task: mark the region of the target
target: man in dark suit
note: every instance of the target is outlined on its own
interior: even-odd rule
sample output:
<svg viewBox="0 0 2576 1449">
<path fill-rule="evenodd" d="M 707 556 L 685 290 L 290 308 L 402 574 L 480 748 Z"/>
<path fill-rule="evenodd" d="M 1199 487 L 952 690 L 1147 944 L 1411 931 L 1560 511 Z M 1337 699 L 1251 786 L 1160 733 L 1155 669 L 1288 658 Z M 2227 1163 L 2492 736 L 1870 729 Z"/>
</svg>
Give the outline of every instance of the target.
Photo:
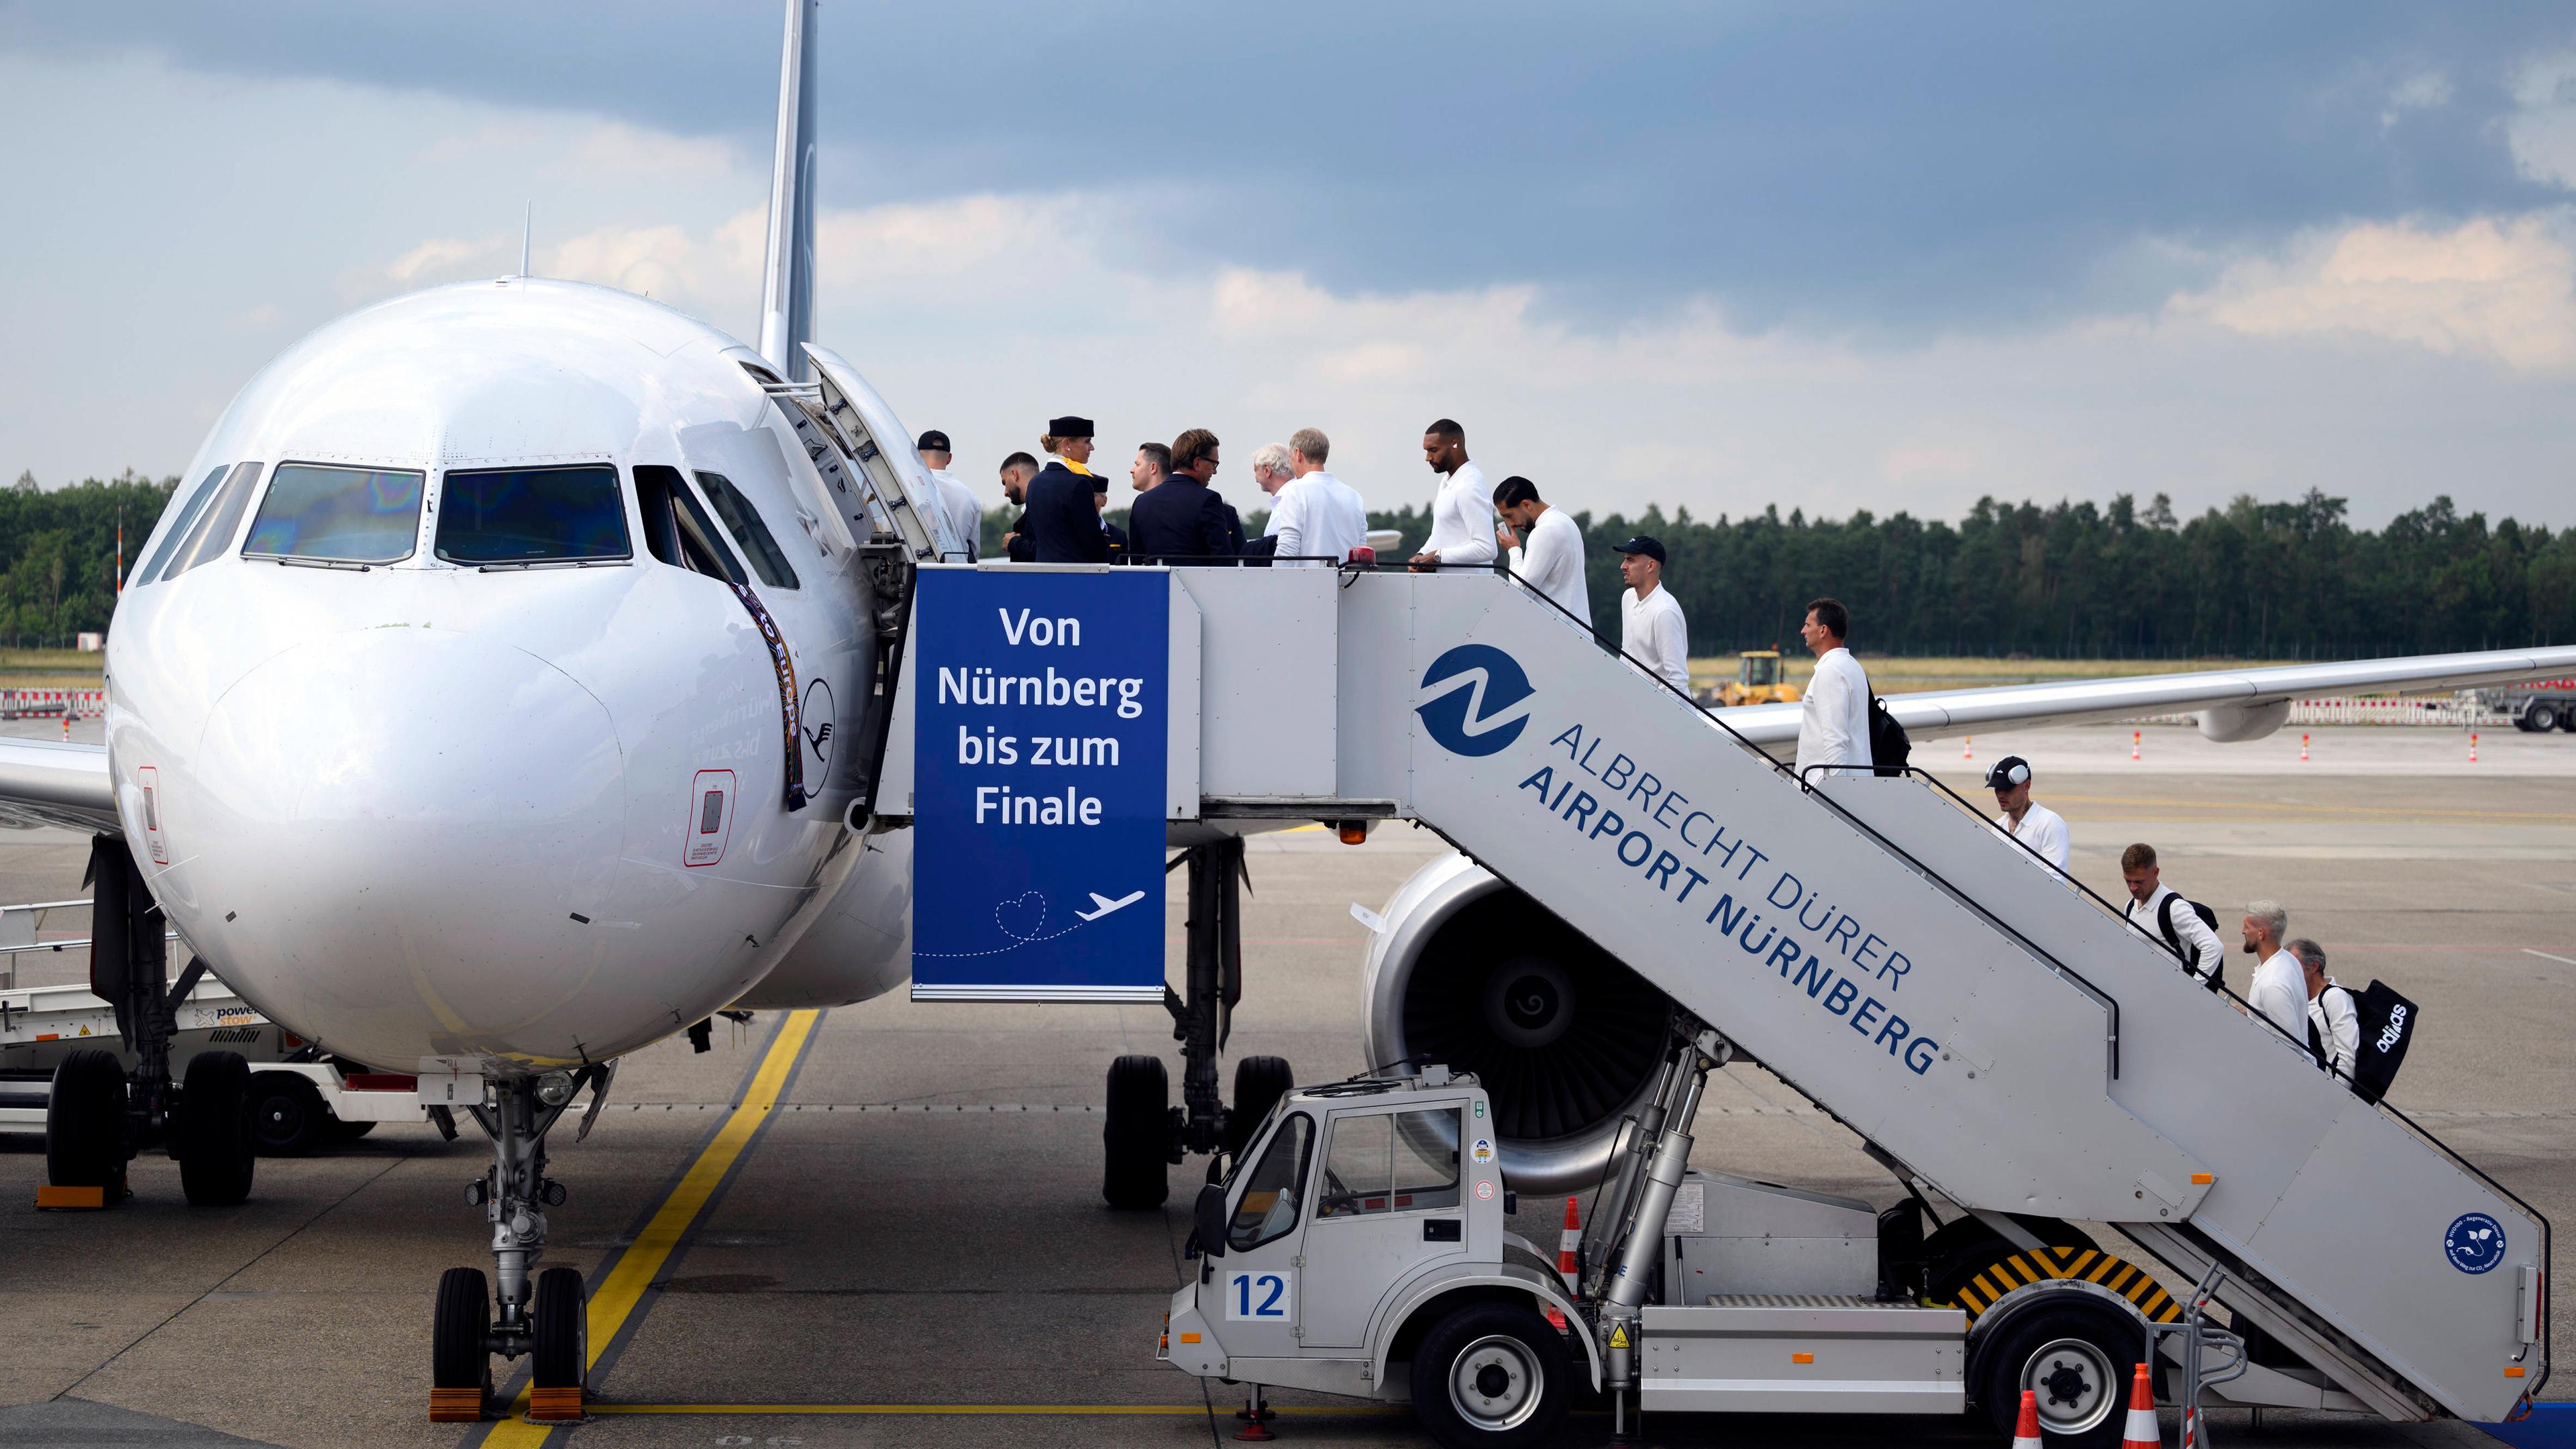
<svg viewBox="0 0 2576 1449">
<path fill-rule="evenodd" d="M 1133 562 L 1148 563 L 1169 560 L 1194 564 L 1231 561 L 1244 549 L 1239 513 L 1209 486 L 1219 464 L 1220 441 L 1207 429 L 1191 429 L 1175 439 L 1171 447 L 1171 469 L 1161 484 L 1139 496 L 1131 509 L 1130 530 Z"/>
<path fill-rule="evenodd" d="M 1093 422 L 1078 416 L 1053 418 L 1042 443 L 1049 455 L 1041 472 L 1029 483 L 1023 527 L 1033 542 L 1035 563 L 1108 562 L 1110 553 L 1093 493 L 1095 481 L 1105 493 L 1105 480 L 1096 478 L 1085 464 L 1092 450 Z"/>
</svg>

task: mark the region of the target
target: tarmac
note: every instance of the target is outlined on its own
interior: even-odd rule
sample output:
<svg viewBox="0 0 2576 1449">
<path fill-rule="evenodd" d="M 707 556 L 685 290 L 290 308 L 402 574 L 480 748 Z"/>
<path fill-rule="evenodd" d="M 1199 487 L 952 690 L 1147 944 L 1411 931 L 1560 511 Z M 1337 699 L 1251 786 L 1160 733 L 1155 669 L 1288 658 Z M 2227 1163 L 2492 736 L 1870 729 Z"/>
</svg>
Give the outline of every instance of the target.
<svg viewBox="0 0 2576 1449">
<path fill-rule="evenodd" d="M 554 1135 L 552 1172 L 570 1186 L 547 1261 L 582 1267 L 593 1289 L 597 1413 L 574 1429 L 426 1423 L 431 1287 L 445 1266 L 489 1266 L 481 1220 L 462 1194 L 486 1162 L 483 1144 L 400 1125 L 311 1159 L 263 1159 L 249 1204 L 191 1211 L 165 1157 L 134 1163 L 134 1199 L 104 1214 L 35 1213 L 41 1144 L 0 1138 L 0 1315 L 14 1348 L 0 1360 L 0 1445 L 853 1445 L 1176 1445 L 1230 1442 L 1236 1404 L 1153 1360 L 1202 1161 L 1172 1169 L 1173 1200 L 1160 1212 L 1114 1213 L 1099 1200 L 1102 1072 L 1123 1051 L 1177 1057 L 1167 1016 L 1152 1008 L 914 1004 L 901 994 L 824 1013 L 763 1013 L 698 1056 L 677 1038 L 629 1057 L 592 1136 Z M 2079 877 L 2116 900 L 2118 850 L 2134 838 L 2158 845 L 2170 883 L 2228 914 L 2253 897 L 2279 898 L 2354 986 L 2382 977 L 2424 1006 L 2421 1034 L 2391 1099 L 2557 1222 L 2576 1220 L 2576 737 L 2483 734 L 2472 766 L 2465 731 L 2365 727 L 2291 732 L 2243 745 L 2212 746 L 2187 729 L 2147 728 L 2082 727 L 1924 745 L 1915 756 L 1973 799 L 1982 768 L 2009 752 L 2033 762 L 2036 795 L 2070 820 Z M 1356 1072 L 1363 931 L 1349 906 L 1377 907 L 1443 845 L 1426 831 L 1390 826 L 1354 848 L 1313 827 L 1254 839 L 1245 938 L 1248 983 L 1230 1050 L 1288 1056 L 1305 1082 Z M 1757 1067 L 1720 1072 L 1700 1118 L 1699 1164 L 1883 1203 L 1897 1194 L 1849 1133 Z M 1646 1442 L 1683 1445 L 1994 1445 L 1982 1419 L 1654 1417 Z M 2267 1412 L 2258 1441 L 2277 1446 L 2492 1444 L 2475 1426 Z M 1427 1445 L 1405 1412 L 1282 1393 L 1282 1443 Z M 0 901 L 79 897 L 83 840 L 42 830 L 0 836 Z M 1552 1242 L 1563 1200 L 1523 1201 L 1519 1231 Z M 1606 1443 L 1607 1417 L 1578 1412 L 1555 1442 Z M 80 963 L 32 957 L 21 980 L 77 979 Z M 2210 1412 L 2211 1439 L 2245 1440 L 2246 1410 Z M 2572 1310 L 2553 1301 L 2554 1335 L 2568 1343 Z M 1176 971 L 1181 905 L 1169 904 Z"/>
</svg>

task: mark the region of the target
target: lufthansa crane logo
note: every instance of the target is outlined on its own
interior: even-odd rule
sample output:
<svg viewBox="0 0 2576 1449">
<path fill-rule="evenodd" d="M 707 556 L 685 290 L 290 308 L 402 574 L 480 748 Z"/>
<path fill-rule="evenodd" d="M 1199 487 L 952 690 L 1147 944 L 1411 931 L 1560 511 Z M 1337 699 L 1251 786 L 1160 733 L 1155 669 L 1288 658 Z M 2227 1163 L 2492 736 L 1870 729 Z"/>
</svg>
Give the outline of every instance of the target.
<svg viewBox="0 0 2576 1449">
<path fill-rule="evenodd" d="M 1508 654 L 1490 646 L 1469 643 L 1448 650 L 1434 661 L 1421 682 L 1425 697 L 1415 710 L 1434 739 L 1451 753 L 1472 757 L 1489 756 L 1508 748 L 1528 725 L 1528 701 L 1535 692 L 1521 667 Z"/>
</svg>

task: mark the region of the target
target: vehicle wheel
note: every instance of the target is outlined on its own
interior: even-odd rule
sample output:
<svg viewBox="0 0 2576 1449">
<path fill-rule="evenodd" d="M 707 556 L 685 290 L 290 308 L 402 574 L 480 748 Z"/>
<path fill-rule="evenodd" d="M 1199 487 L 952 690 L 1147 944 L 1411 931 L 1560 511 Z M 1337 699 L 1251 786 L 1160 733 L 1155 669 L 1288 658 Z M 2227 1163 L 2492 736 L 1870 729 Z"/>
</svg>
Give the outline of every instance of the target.
<svg viewBox="0 0 2576 1449">
<path fill-rule="evenodd" d="M 1225 1145 L 1227 1153 L 1239 1155 L 1278 1100 L 1294 1088 L 1293 1071 L 1287 1060 L 1276 1056 L 1249 1056 L 1238 1061 L 1235 1072 L 1233 1103 L 1228 1115 Z"/>
<path fill-rule="evenodd" d="M 185 1197 L 193 1206 L 236 1206 L 250 1195 L 256 1161 L 249 1115 L 249 1073 L 246 1059 L 234 1052 L 201 1052 L 189 1062 L 178 1103 L 174 1139 Z"/>
<path fill-rule="evenodd" d="M 1979 1219 L 1962 1216 L 1936 1230 L 1924 1243 L 1926 1297 L 1935 1302 L 1955 1302 L 1958 1290 L 1993 1263 L 2019 1250 Z M 2087 1235 L 2059 1219 L 2025 1216 L 2014 1219 L 2046 1246 L 2091 1249 L 2097 1246 Z"/>
<path fill-rule="evenodd" d="M 490 1356 L 484 1343 L 491 1325 L 491 1308 L 486 1276 L 479 1268 L 456 1267 L 444 1271 L 437 1286 L 433 1328 L 433 1387 L 476 1389 L 488 1396 L 491 1389 Z"/>
<path fill-rule="evenodd" d="M 1106 1120 L 1103 1133 L 1105 1164 L 1102 1195 L 1112 1207 L 1132 1209 L 1156 1208 L 1167 1200 L 1170 1128 L 1168 1075 L 1161 1059 L 1140 1054 L 1120 1056 L 1108 1071 Z"/>
<path fill-rule="evenodd" d="M 588 1359 L 586 1333 L 586 1299 L 581 1272 L 568 1266 L 546 1269 L 539 1276 L 535 1291 L 532 1384 L 539 1388 L 585 1388 Z"/>
<path fill-rule="evenodd" d="M 2558 728 L 2563 732 L 2576 733 L 2576 714 L 2561 710 L 2558 720 Z"/>
<path fill-rule="evenodd" d="M 363 1138 L 379 1124 L 373 1121 L 346 1121 L 334 1118 L 328 1123 L 331 1136 L 337 1141 L 348 1142 Z"/>
<path fill-rule="evenodd" d="M 2082 1293 L 2061 1293 L 2058 1301 L 2031 1305 L 2019 1311 L 1982 1345 L 1971 1377 L 1979 1402 L 2000 1433 L 2008 1437 L 2015 1431 L 2022 1391 L 2035 1392 L 2045 1442 L 2071 1449 L 2116 1449 L 2122 1441 L 2131 1372 L 2145 1350 L 2140 1320 L 2109 1303 Z"/>
<path fill-rule="evenodd" d="M 280 1072 L 257 1073 L 250 1081 L 250 1120 L 257 1151 L 270 1156 L 300 1156 L 309 1154 L 331 1136 L 332 1119 L 317 1090 L 307 1078 Z"/>
<path fill-rule="evenodd" d="M 2559 726 L 2561 722 L 2558 711 L 2551 705 L 2542 704 L 2533 706 L 2526 715 L 2533 732 L 2546 732 Z"/>
<path fill-rule="evenodd" d="M 1533 1310 L 1516 1304 L 1476 1303 L 1457 1309 L 1436 1324 L 1417 1346 L 1411 1370 L 1411 1395 L 1416 1414 L 1430 1434 L 1450 1449 L 1531 1444 L 1551 1433 L 1568 1408 L 1572 1371 L 1562 1336 Z"/>
<path fill-rule="evenodd" d="M 127 1091 L 124 1067 L 114 1053 L 85 1048 L 68 1054 L 55 1070 L 47 1110 L 45 1136 L 48 1182 L 55 1186 L 102 1187 L 111 1202 L 122 1195 L 128 1159 L 125 1114 Z"/>
</svg>

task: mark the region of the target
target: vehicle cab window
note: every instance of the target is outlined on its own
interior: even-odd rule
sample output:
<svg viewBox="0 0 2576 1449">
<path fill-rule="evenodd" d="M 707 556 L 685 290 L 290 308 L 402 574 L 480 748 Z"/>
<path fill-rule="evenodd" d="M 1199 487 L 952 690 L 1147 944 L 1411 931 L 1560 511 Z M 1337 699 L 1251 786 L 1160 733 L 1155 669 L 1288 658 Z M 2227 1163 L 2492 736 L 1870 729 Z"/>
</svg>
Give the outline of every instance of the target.
<svg viewBox="0 0 2576 1449">
<path fill-rule="evenodd" d="M 1231 1251 L 1246 1252 L 1283 1236 L 1296 1226 L 1300 1210 L 1299 1196 L 1309 1159 L 1314 1133 L 1313 1119 L 1302 1112 L 1285 1118 L 1269 1140 L 1266 1150 L 1247 1177 L 1228 1227 L 1227 1244 Z"/>
<path fill-rule="evenodd" d="M 416 470 L 379 469 L 283 462 L 274 471 L 242 552 L 244 556 L 334 564 L 387 564 L 409 558 L 415 551 L 425 474 Z"/>
<path fill-rule="evenodd" d="M 624 562 L 633 556 L 615 467 L 600 465 L 449 471 L 443 478 L 435 543 L 435 554 L 444 561 L 493 568 L 547 564 L 600 564 Z"/>
<path fill-rule="evenodd" d="M 1334 1120 L 1318 1207 L 1319 1220 L 1458 1207 L 1460 1111 L 1450 1108 L 1345 1116 Z"/>
</svg>

